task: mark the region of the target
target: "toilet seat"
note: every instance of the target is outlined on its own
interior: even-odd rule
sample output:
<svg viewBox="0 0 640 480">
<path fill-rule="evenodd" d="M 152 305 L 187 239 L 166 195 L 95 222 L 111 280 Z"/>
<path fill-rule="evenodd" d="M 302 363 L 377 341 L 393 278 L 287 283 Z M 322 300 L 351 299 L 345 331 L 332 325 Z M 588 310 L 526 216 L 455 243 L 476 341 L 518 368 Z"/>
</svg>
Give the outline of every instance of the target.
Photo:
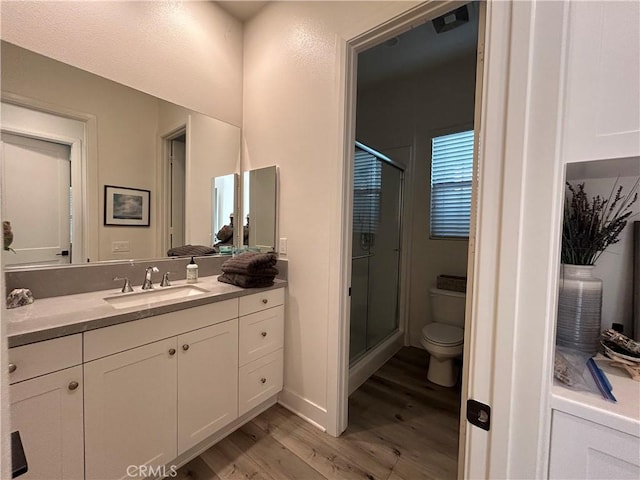
<svg viewBox="0 0 640 480">
<path fill-rule="evenodd" d="M 453 346 L 462 345 L 464 338 L 464 331 L 462 328 L 451 325 L 435 322 L 433 322 L 425 326 L 422 331 L 423 338 L 427 341 L 435 345 L 446 346 Z"/>
</svg>

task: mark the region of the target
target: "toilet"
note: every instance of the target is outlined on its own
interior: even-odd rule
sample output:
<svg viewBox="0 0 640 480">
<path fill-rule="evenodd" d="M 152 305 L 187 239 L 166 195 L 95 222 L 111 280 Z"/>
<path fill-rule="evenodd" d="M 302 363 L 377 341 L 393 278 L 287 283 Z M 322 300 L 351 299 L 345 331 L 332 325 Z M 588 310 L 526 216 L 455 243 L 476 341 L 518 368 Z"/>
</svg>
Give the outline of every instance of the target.
<svg viewBox="0 0 640 480">
<path fill-rule="evenodd" d="M 447 387 L 455 385 L 458 374 L 454 359 L 460 356 L 463 350 L 465 311 L 465 293 L 440 289 L 432 287 L 429 292 L 431 299 L 431 315 L 422 331 L 421 343 L 430 355 L 427 377 L 430 382 Z"/>
</svg>

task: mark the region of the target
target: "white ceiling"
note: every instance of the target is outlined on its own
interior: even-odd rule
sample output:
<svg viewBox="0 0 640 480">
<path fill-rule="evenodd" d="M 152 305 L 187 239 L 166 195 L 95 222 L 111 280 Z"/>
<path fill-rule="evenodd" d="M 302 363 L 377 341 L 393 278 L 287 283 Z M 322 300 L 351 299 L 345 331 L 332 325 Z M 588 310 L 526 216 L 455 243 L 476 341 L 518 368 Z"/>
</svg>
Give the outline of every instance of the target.
<svg viewBox="0 0 640 480">
<path fill-rule="evenodd" d="M 249 20 L 257 14 L 268 2 L 266 1 L 252 1 L 237 0 L 233 1 L 219 1 L 215 2 L 225 11 L 243 23 Z"/>
</svg>

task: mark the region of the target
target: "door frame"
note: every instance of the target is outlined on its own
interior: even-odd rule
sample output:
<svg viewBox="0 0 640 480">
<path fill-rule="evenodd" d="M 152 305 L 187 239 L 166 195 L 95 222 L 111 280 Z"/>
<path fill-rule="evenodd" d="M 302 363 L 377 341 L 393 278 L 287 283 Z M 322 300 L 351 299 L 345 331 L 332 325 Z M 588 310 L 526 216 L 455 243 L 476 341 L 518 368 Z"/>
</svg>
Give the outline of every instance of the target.
<svg viewBox="0 0 640 480">
<path fill-rule="evenodd" d="M 176 124 L 159 135 L 158 139 L 159 143 L 159 150 L 157 169 L 157 184 L 159 188 L 158 204 L 156 221 L 158 226 L 157 237 L 157 244 L 159 247 L 158 256 L 165 256 L 170 244 L 169 237 L 170 233 L 169 228 L 171 224 L 171 195 L 172 190 L 171 183 L 171 141 L 184 134 L 186 136 L 185 149 L 185 178 L 187 178 L 189 165 L 189 125 L 187 120 Z M 188 243 L 187 238 L 187 195 L 188 187 L 186 179 L 185 182 L 185 244 Z"/>
<path fill-rule="evenodd" d="M 85 263 L 89 254 L 87 246 L 90 227 L 88 223 L 88 212 L 90 208 L 87 202 L 87 187 L 88 167 L 86 141 L 88 128 L 86 118 L 73 118 L 59 111 L 40 108 L 40 104 L 25 98 L 3 94 L 1 103 L 27 110 L 36 114 L 44 114 L 58 117 L 62 120 L 82 123 L 82 135 L 78 136 L 72 132 L 73 128 L 65 125 L 59 128 L 40 130 L 25 124 L 21 121 L 17 123 L 9 122 L 4 117 L 1 130 L 7 133 L 45 141 L 64 144 L 70 146 L 71 176 L 71 185 L 74 190 L 72 206 L 73 224 L 72 255 L 70 264 L 76 264 Z"/>
<path fill-rule="evenodd" d="M 488 433 L 478 428 L 466 429 L 466 398 L 473 398 L 490 405 L 495 398 L 509 398 L 512 386 L 510 380 L 497 378 L 492 373 L 499 359 L 495 352 L 494 342 L 498 334 L 498 324 L 494 316 L 501 306 L 498 297 L 499 279 L 495 276 L 505 262 L 499 249 L 502 228 L 503 186 L 507 137 L 506 114 L 515 112 L 527 98 L 526 94 L 511 105 L 507 101 L 510 97 L 509 87 L 513 84 L 518 88 L 527 83 L 521 72 L 511 73 L 512 54 L 528 53 L 530 45 L 526 40 L 529 29 L 519 32 L 512 31 L 513 11 L 519 8 L 510 2 L 480 2 L 481 22 L 484 17 L 484 42 L 478 52 L 479 67 L 482 71 L 481 99 L 476 99 L 477 149 L 475 166 L 477 170 L 473 229 L 469 241 L 468 304 L 465 334 L 463 385 L 458 478 L 503 476 L 508 469 L 509 442 L 508 421 L 511 405 L 504 405 L 506 425 Z M 330 335 L 335 335 L 337 342 L 329 347 L 329 375 L 335 374 L 336 384 L 328 383 L 329 405 L 327 431 L 337 436 L 346 429 L 348 408 L 349 283 L 351 276 L 350 260 L 351 244 L 349 224 L 352 205 L 350 186 L 353 173 L 353 156 L 352 147 L 355 137 L 357 56 L 359 52 L 467 3 L 458 1 L 443 2 L 427 1 L 364 34 L 345 40 L 338 58 L 338 66 L 342 81 L 341 98 L 344 102 L 343 149 L 340 161 L 342 195 L 338 202 L 341 218 L 340 247 L 337 253 L 340 267 L 339 283 L 335 305 L 338 321 Z M 517 148 L 524 140 L 520 137 L 526 126 L 525 118 L 509 124 L 510 133 L 516 137 L 510 144 Z M 518 16 L 519 21 L 531 20 L 531 12 L 521 11 Z M 511 44 L 514 37 L 522 41 L 515 50 Z M 507 263 L 512 264 L 516 261 L 509 259 Z"/>
</svg>

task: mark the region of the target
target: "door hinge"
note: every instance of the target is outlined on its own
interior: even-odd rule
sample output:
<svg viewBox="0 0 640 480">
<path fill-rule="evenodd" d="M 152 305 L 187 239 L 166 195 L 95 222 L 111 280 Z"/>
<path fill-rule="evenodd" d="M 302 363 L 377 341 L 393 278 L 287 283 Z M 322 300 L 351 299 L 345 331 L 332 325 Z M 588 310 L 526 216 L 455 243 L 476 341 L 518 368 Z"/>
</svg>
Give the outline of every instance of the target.
<svg viewBox="0 0 640 480">
<path fill-rule="evenodd" d="M 472 424 L 487 431 L 490 431 L 491 411 L 491 407 L 487 405 L 472 399 L 467 400 L 467 420 Z"/>
<path fill-rule="evenodd" d="M 349 287 L 348 292 L 348 296 L 351 297 L 351 289 L 352 291 L 351 287 Z"/>
</svg>

